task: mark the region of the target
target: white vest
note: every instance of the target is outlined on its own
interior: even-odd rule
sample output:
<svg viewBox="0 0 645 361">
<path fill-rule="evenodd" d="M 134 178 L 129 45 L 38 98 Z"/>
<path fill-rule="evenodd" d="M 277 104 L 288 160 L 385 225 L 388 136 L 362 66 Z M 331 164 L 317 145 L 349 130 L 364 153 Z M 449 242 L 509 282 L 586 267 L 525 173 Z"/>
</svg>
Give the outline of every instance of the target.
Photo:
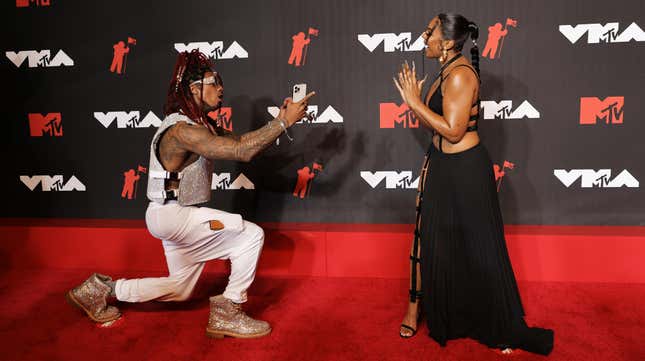
<svg viewBox="0 0 645 361">
<path fill-rule="evenodd" d="M 174 113 L 169 115 L 164 119 L 153 138 L 150 149 L 150 156 L 147 195 L 150 200 L 164 205 L 165 200 L 173 194 L 177 196 L 178 203 L 183 206 L 187 206 L 206 202 L 210 200 L 211 194 L 211 185 L 214 167 L 214 162 L 201 156 L 197 160 L 186 167 L 180 172 L 169 172 L 165 170 L 157 157 L 157 148 L 160 136 L 165 130 L 174 125 L 179 121 L 184 121 L 189 124 L 194 125 L 199 124 L 194 122 L 184 115 L 178 113 Z M 169 192 L 165 191 L 164 184 L 166 179 L 179 179 L 179 187 L 177 191 L 173 192 Z"/>
</svg>

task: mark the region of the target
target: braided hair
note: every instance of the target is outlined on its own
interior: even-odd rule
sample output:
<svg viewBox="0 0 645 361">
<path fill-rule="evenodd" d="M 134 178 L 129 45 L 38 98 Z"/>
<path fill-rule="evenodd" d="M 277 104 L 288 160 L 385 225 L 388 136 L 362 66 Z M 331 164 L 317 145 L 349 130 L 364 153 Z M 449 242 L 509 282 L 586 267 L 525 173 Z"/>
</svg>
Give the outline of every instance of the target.
<svg viewBox="0 0 645 361">
<path fill-rule="evenodd" d="M 207 116 L 199 104 L 196 103 L 190 90 L 190 84 L 195 81 L 203 79 L 206 72 L 213 72 L 211 65 L 207 57 L 196 49 L 189 52 L 185 51 L 178 54 L 172 78 L 169 85 L 166 102 L 164 106 L 164 115 L 181 112 L 192 120 L 211 129 L 208 125 L 209 121 Z"/>
<path fill-rule="evenodd" d="M 471 56 L 471 62 L 478 74 L 480 73 L 479 64 L 479 50 L 476 41 L 479 35 L 479 30 L 478 26 L 461 15 L 453 13 L 443 13 L 438 15 L 441 25 L 443 39 L 448 40 L 453 40 L 455 43 L 454 47 L 456 51 L 462 51 L 465 42 L 469 36 L 473 42 L 473 46 L 470 50 Z"/>
</svg>

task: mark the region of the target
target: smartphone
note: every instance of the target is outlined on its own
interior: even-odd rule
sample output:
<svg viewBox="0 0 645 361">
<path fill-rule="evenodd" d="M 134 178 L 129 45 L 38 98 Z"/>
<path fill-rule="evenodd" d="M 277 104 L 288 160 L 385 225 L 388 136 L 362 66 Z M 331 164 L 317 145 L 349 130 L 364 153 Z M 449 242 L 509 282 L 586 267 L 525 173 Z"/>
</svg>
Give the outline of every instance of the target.
<svg viewBox="0 0 645 361">
<path fill-rule="evenodd" d="M 305 97 L 307 93 L 307 85 L 303 83 L 301 84 L 297 84 L 293 86 L 293 90 L 292 99 L 293 102 L 298 102 L 302 100 Z"/>
</svg>

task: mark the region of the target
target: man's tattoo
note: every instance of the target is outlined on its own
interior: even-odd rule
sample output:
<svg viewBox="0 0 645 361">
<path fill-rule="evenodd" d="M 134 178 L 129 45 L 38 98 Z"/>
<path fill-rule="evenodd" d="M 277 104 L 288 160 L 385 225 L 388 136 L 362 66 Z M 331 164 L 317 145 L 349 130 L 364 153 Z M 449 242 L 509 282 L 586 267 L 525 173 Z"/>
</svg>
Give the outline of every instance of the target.
<svg viewBox="0 0 645 361">
<path fill-rule="evenodd" d="M 242 155 L 242 159 L 251 159 L 270 144 L 282 133 L 283 129 L 278 119 L 274 119 L 264 126 L 254 131 L 249 132 L 242 135 L 239 142 Z"/>
</svg>

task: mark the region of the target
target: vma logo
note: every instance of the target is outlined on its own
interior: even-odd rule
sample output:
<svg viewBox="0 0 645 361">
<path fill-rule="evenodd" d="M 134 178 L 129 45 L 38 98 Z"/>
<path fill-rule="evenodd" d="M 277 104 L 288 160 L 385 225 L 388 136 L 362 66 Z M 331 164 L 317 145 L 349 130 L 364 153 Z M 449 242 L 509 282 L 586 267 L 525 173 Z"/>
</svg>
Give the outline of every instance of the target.
<svg viewBox="0 0 645 361">
<path fill-rule="evenodd" d="M 163 121 L 150 110 L 143 119 L 140 116 L 140 111 L 116 111 L 114 112 L 94 112 L 94 117 L 107 129 L 116 119 L 117 128 L 140 128 L 159 127 Z"/>
<path fill-rule="evenodd" d="M 303 66 L 305 65 L 306 59 L 307 50 L 311 40 L 311 36 L 317 37 L 319 33 L 319 29 L 311 28 L 310 26 L 306 37 L 304 32 L 300 32 L 292 36 L 292 50 L 289 57 L 288 64 L 293 65 L 296 67 Z"/>
<path fill-rule="evenodd" d="M 63 136 L 63 130 L 61 113 L 49 113 L 45 115 L 38 113 L 29 113 L 28 116 L 29 121 L 30 135 L 33 137 L 39 137 L 46 135 L 58 137 Z"/>
<path fill-rule="evenodd" d="M 508 33 L 508 26 L 516 28 L 517 26 L 517 20 L 507 18 L 504 26 L 502 29 L 502 24 L 499 22 L 489 27 L 488 28 L 488 35 L 486 44 L 482 53 L 482 57 L 489 57 L 491 60 L 497 58 L 501 57 L 501 53 L 505 38 Z"/>
<path fill-rule="evenodd" d="M 494 173 L 495 181 L 497 184 L 497 192 L 501 191 L 500 190 L 501 184 L 503 179 L 506 174 L 506 170 L 513 170 L 515 166 L 514 163 L 509 162 L 506 159 L 501 167 L 497 164 L 493 164 L 493 169 Z"/>
<path fill-rule="evenodd" d="M 595 124 L 599 122 L 606 124 L 623 124 L 623 117 L 624 97 L 620 96 L 613 96 L 602 99 L 595 97 L 582 97 L 580 100 L 580 124 Z"/>
<path fill-rule="evenodd" d="M 596 171 L 592 169 L 573 169 L 570 171 L 563 169 L 554 169 L 554 175 L 568 188 L 575 182 L 580 179 L 581 188 L 618 188 L 622 187 L 635 188 L 639 188 L 639 181 L 632 176 L 627 170 L 623 170 L 622 172 L 612 179 L 611 178 L 611 169 L 600 169 Z"/>
<path fill-rule="evenodd" d="M 214 173 L 213 175 L 211 187 L 212 190 L 235 190 L 244 189 L 248 190 L 255 189 L 254 184 L 242 173 L 231 183 L 231 173 L 219 173 L 221 174 Z"/>
<path fill-rule="evenodd" d="M 37 7 L 42 6 L 50 6 L 51 4 L 51 0 L 16 0 L 16 7 L 28 7 L 32 4 Z"/>
<path fill-rule="evenodd" d="M 413 180 L 413 175 L 411 171 L 404 171 L 400 172 L 392 171 L 378 171 L 374 172 L 368 171 L 361 171 L 360 174 L 363 179 L 373 188 L 375 188 L 385 180 L 385 189 L 418 189 L 419 177 Z"/>
<path fill-rule="evenodd" d="M 224 41 L 215 41 L 211 43 L 207 42 L 195 42 L 186 44 L 182 43 L 175 43 L 174 46 L 177 52 L 191 51 L 197 49 L 204 54 L 214 59 L 248 58 L 248 53 L 236 40 L 224 51 Z"/>
<path fill-rule="evenodd" d="M 26 50 L 17 52 L 9 51 L 5 52 L 6 56 L 16 67 L 20 68 L 26 59 L 28 59 L 28 68 L 47 67 L 73 66 L 74 62 L 63 50 L 59 50 L 53 58 L 51 58 L 51 50 L 43 50 L 39 51 L 33 50 Z"/>
<path fill-rule="evenodd" d="M 493 101 L 481 101 L 481 107 L 484 113 L 484 119 L 520 119 L 524 118 L 535 119 L 540 119 L 540 112 L 526 100 L 521 103 L 517 108 L 513 110 L 513 100 L 503 100 L 499 102 Z"/>
<path fill-rule="evenodd" d="M 40 183 L 42 191 L 86 191 L 85 185 L 78 180 L 74 175 L 66 182 L 64 180 L 64 176 L 60 175 L 49 176 L 47 175 L 37 175 L 31 176 L 21 175 L 20 179 L 32 192 Z"/>
<path fill-rule="evenodd" d="M 319 174 L 323 169 L 323 165 L 317 162 L 313 162 L 312 167 L 306 166 L 297 170 L 298 179 L 295 188 L 293 192 L 293 196 L 303 199 L 307 196 L 309 196 L 314 177 L 317 175 L 316 170 Z"/>
<path fill-rule="evenodd" d="M 409 108 L 405 102 L 399 106 L 394 103 L 380 103 L 379 107 L 380 121 L 380 128 L 419 128 L 419 122 L 414 113 Z"/>
<path fill-rule="evenodd" d="M 318 105 L 308 105 L 307 110 L 307 116 L 303 117 L 304 118 L 296 123 L 297 124 L 309 123 L 314 124 L 341 123 L 343 123 L 343 116 L 336 111 L 332 106 L 328 106 L 321 114 L 318 114 Z M 267 108 L 268 113 L 274 118 L 278 116 L 279 112 L 279 107 L 273 106 Z"/>
<path fill-rule="evenodd" d="M 137 41 L 133 37 L 128 37 L 127 42 L 127 46 L 125 41 L 120 41 L 113 45 L 113 58 L 112 63 L 110 67 L 110 72 L 120 74 L 125 73 L 127 62 L 127 56 L 130 51 L 130 46 L 136 45 Z"/>
<path fill-rule="evenodd" d="M 366 34 L 358 34 L 358 41 L 364 46 L 371 52 L 372 52 L 383 43 L 384 52 L 389 53 L 387 52 L 403 51 L 407 52 L 414 51 L 422 51 L 425 47 L 425 42 L 422 36 L 420 36 L 412 43 L 412 32 L 405 32 L 400 34 L 388 33 L 376 34 L 372 35 Z"/>
<path fill-rule="evenodd" d="M 211 119 L 215 120 L 216 124 L 220 127 L 228 131 L 233 132 L 232 113 L 232 107 L 220 107 L 218 110 L 212 111 L 207 114 Z"/>
<path fill-rule="evenodd" d="M 140 165 L 138 165 L 137 169 L 130 169 L 123 173 L 124 179 L 124 184 L 122 190 L 121 197 L 129 200 L 136 199 L 137 190 L 137 186 L 141 176 L 140 174 L 147 174 L 147 168 Z"/>
<path fill-rule="evenodd" d="M 559 30 L 573 45 L 587 33 L 587 44 L 610 43 L 624 43 L 634 40 L 638 42 L 645 41 L 645 33 L 634 21 L 619 34 L 619 22 L 612 22 L 605 25 L 599 24 L 579 24 L 574 26 L 568 25 L 560 25 Z"/>
</svg>

